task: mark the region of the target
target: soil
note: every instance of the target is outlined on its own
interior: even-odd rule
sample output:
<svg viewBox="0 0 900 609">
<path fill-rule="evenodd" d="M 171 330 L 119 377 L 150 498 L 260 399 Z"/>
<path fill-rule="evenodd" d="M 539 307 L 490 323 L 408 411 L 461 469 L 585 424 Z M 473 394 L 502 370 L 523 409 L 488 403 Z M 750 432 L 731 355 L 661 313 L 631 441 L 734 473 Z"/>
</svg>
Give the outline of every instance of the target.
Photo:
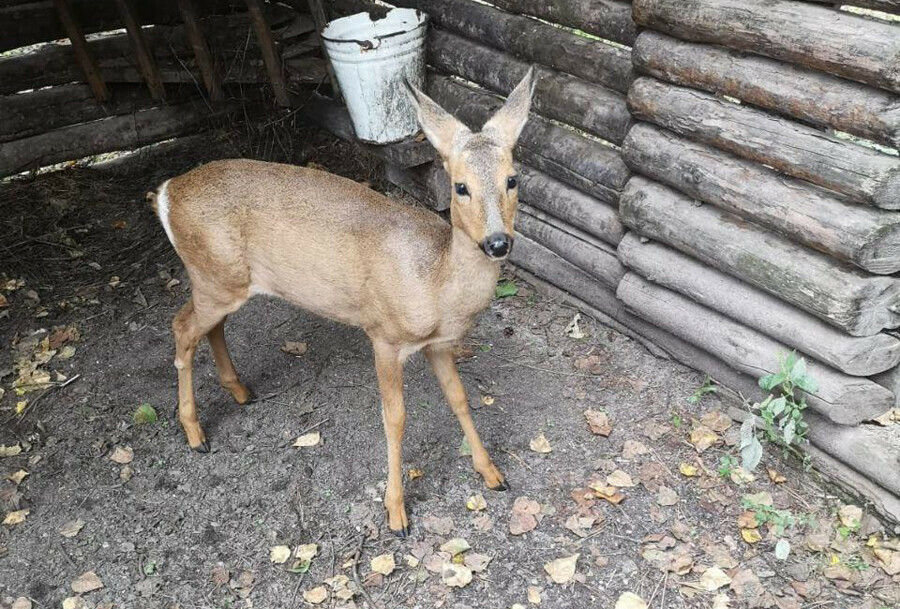
<svg viewBox="0 0 900 609">
<path fill-rule="evenodd" d="M 537 290 L 510 268 L 503 274 L 518 287 L 517 295 L 495 300 L 473 329 L 459 365 L 481 437 L 513 488 L 504 494 L 485 489 L 461 447 L 462 435 L 421 355 L 410 359 L 405 377 L 408 424 L 404 448 L 406 502 L 414 530 L 410 539 L 395 539 L 386 528 L 380 499 L 386 473 L 385 446 L 370 347 L 362 331 L 320 320 L 277 300 L 256 298 L 228 320 L 228 343 L 240 374 L 261 398 L 239 407 L 218 384 L 207 347 L 199 349 L 194 380 L 202 424 L 214 448 L 209 455 L 190 452 L 174 415 L 175 377 L 170 321 L 190 291 L 180 263 L 143 198 L 147 190 L 203 160 L 246 153 L 224 139 L 204 137 L 102 168 L 74 168 L 0 186 L 0 285 L 21 278 L 25 284 L 0 291 L 9 302 L 0 311 L 0 445 L 21 447 L 21 454 L 0 458 L 0 475 L 26 469 L 28 477 L 0 485 L 3 514 L 29 510 L 23 522 L 0 527 L 0 607 L 32 606 L 71 607 L 205 608 L 314 606 L 315 589 L 333 575 L 357 576 L 366 591 L 345 602 L 331 588 L 321 607 L 497 608 L 513 607 L 612 608 L 626 591 L 636 594 L 651 607 L 900 607 L 900 581 L 866 544 L 897 550 L 874 517 L 842 508 L 849 500 L 770 446 L 753 481 L 735 482 L 737 428 L 711 416 L 719 428 L 702 454 L 689 440 L 702 415 L 726 409 L 717 392 L 691 402 L 704 377 L 581 315 L 579 339 L 566 330 L 578 310 Z M 294 162 L 313 162 L 401 197 L 378 178 L 378 168 L 352 147 L 306 131 L 291 152 Z M 491 563 L 463 588 L 448 587 L 439 547 L 451 538 L 463 538 Z M 17 360 L 48 353 L 39 341 L 59 327 L 78 330 L 54 335 L 57 355 L 42 364 L 57 386 L 16 396 Z M 272 562 L 273 546 L 318 545 L 312 562 Z M 752 493 L 756 521 L 776 513 L 787 529 L 744 523 L 750 543 L 741 537 L 742 500 Z M 612 475 L 624 500 L 616 505 L 585 489 L 592 483 L 600 489 L 616 469 L 630 474 L 634 487 Z M 547 576 L 545 563 L 578 554 L 576 575 L 560 585 Z M 522 496 L 540 504 L 533 530 L 513 536 L 509 522 L 521 520 Z M 605 411 L 613 428 L 608 438 L 591 432 L 583 412 Z M 392 553 L 397 568 L 387 576 L 371 572 L 371 558 Z M 92 570 L 104 587 L 77 595 L 72 583 Z M 729 580 L 713 592 L 697 583 L 717 565 Z M 156 410 L 158 421 L 137 425 L 133 415 L 143 403 Z M 295 437 L 314 431 L 322 435 L 315 447 L 293 448 Z M 299 357 L 279 350 L 285 341 L 304 341 L 309 350 Z M 786 561 L 774 557 L 775 544 L 782 537 L 793 545 Z M 74 536 L 61 536 L 60 529 L 77 518 L 85 524 Z M 543 455 L 530 447 L 541 432 L 553 450 Z M 471 512 L 466 500 L 481 493 L 487 509 Z M 70 359 L 59 359 L 65 344 L 76 349 Z M 120 457 L 125 446 L 134 453 L 128 465 Z M 765 467 L 786 477 L 776 484 Z"/>
</svg>

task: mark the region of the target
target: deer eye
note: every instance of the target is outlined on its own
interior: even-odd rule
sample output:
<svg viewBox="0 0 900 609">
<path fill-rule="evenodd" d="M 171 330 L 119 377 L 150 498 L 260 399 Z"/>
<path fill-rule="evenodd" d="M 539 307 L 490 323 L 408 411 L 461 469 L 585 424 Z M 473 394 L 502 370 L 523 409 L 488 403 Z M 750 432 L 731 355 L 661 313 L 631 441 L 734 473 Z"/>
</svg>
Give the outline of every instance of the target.
<svg viewBox="0 0 900 609">
<path fill-rule="evenodd" d="M 518 183 L 517 180 L 516 176 L 512 176 L 507 179 L 507 188 L 508 190 L 512 190 L 516 188 Z"/>
<path fill-rule="evenodd" d="M 457 195 L 462 196 L 469 196 L 469 192 L 467 186 L 462 183 L 458 183 L 454 185 Z"/>
</svg>

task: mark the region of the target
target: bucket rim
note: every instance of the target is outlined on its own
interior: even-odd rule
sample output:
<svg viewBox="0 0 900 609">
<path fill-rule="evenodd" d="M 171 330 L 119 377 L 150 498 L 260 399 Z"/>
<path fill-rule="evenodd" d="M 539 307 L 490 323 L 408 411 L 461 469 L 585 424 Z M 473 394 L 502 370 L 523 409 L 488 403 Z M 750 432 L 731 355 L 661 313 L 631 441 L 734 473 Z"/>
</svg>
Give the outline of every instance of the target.
<svg viewBox="0 0 900 609">
<path fill-rule="evenodd" d="M 364 11 L 343 17 L 329 22 L 320 34 L 321 39 L 328 42 L 337 43 L 356 43 L 365 50 L 374 48 L 370 41 L 374 40 L 381 41 L 412 32 L 427 26 L 428 20 L 428 15 L 419 9 L 415 9 L 396 7 L 387 12 L 400 11 L 415 11 L 416 16 L 419 21 L 414 27 L 396 32 L 381 35 L 373 36 L 364 40 L 341 38 L 334 38 L 324 35 L 325 30 L 332 24 L 342 19 L 346 19 L 352 17 L 362 14 L 367 14 L 372 22 L 371 14 Z"/>
</svg>

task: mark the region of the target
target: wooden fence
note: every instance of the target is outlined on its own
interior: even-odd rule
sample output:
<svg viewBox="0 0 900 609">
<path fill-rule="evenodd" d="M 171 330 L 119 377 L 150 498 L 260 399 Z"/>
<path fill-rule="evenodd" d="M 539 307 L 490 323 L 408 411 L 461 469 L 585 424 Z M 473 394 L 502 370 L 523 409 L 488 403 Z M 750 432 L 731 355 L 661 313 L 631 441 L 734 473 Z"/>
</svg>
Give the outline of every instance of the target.
<svg viewBox="0 0 900 609">
<path fill-rule="evenodd" d="M 574 296 L 608 324 L 654 345 L 749 398 L 760 399 L 757 377 L 777 369 L 779 355 L 795 350 L 805 357 L 820 388 L 809 395 L 812 450 L 823 468 L 869 496 L 877 509 L 900 518 L 900 443 L 895 433 L 859 426 L 893 407 L 900 395 L 900 339 L 892 330 L 900 325 L 900 164 L 895 149 L 900 142 L 900 24 L 852 13 L 827 3 L 773 0 L 494 0 L 491 6 L 470 0 L 398 0 L 392 4 L 421 9 L 431 17 L 428 54 L 430 95 L 470 126 L 479 127 L 532 64 L 539 76 L 531 118 L 518 145 L 522 205 L 512 262 Z M 898 0 L 860 0 L 852 4 L 899 13 Z M 365 8 L 363 0 L 336 0 L 343 12 Z M 438 191 L 430 195 L 441 206 L 448 202 Z"/>
</svg>

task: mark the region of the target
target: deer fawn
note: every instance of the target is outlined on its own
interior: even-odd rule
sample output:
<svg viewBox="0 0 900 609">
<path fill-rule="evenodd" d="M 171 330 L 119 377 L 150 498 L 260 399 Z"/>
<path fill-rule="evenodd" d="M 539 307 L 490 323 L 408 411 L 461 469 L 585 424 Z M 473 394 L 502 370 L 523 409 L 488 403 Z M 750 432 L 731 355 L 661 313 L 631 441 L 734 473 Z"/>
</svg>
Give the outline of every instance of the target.
<svg viewBox="0 0 900 609">
<path fill-rule="evenodd" d="M 362 328 L 371 339 L 382 405 L 388 457 L 388 480 L 384 501 L 391 531 L 402 537 L 409 531 L 403 497 L 400 447 L 406 422 L 401 379 L 406 358 L 423 349 L 471 448 L 474 466 L 490 489 L 505 490 L 509 488 L 478 437 L 454 360 L 453 345 L 467 333 L 476 315 L 490 303 L 499 275 L 499 263 L 510 253 L 517 202 L 517 180 L 512 157 L 513 148 L 528 118 L 534 81 L 531 69 L 480 133 L 473 133 L 419 90 L 409 90 L 424 133 L 439 153 L 452 182 L 451 226 L 434 213 L 399 203 L 343 177 L 307 168 L 248 160 L 216 161 L 164 182 L 151 197 L 160 221 L 190 276 L 193 295 L 174 318 L 179 418 L 192 449 L 207 453 L 210 447 L 198 420 L 192 385 L 192 364 L 197 343 L 207 336 L 221 382 L 239 404 L 247 403 L 251 396 L 238 377 L 226 347 L 224 332 L 225 316 L 238 310 L 254 294 L 279 296 L 317 315 Z"/>
</svg>

